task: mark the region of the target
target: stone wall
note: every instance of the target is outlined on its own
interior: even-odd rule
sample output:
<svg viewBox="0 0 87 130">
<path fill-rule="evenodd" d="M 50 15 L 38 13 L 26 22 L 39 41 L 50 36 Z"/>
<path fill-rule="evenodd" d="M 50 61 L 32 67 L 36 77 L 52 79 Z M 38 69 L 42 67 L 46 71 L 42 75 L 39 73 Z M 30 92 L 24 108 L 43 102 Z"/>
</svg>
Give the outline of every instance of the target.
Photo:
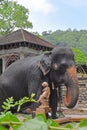
<svg viewBox="0 0 87 130">
<path fill-rule="evenodd" d="M 82 106 L 87 105 L 87 75 L 83 75 L 82 77 L 82 75 L 78 75 L 79 85 L 79 98 L 78 103 L 84 105 Z"/>
</svg>

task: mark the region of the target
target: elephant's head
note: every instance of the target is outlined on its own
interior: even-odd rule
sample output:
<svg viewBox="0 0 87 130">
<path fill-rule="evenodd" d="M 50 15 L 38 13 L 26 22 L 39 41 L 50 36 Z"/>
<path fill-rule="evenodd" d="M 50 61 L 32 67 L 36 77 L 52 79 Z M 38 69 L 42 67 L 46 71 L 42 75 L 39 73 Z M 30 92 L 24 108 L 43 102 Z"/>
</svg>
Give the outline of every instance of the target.
<svg viewBox="0 0 87 130">
<path fill-rule="evenodd" d="M 47 75 L 45 74 L 50 73 L 50 78 L 52 83 L 53 82 L 55 87 L 57 87 L 61 85 L 62 84 L 64 84 L 65 85 L 67 89 L 66 88 L 66 92 L 65 101 L 64 99 L 65 105 L 69 108 L 70 108 L 74 107 L 77 102 L 79 93 L 78 81 L 77 79 L 76 70 L 74 58 L 74 55 L 71 49 L 70 48 L 62 47 L 55 47 L 50 53 L 46 54 L 45 55 L 42 59 L 40 63 L 40 67 L 44 75 Z"/>
</svg>

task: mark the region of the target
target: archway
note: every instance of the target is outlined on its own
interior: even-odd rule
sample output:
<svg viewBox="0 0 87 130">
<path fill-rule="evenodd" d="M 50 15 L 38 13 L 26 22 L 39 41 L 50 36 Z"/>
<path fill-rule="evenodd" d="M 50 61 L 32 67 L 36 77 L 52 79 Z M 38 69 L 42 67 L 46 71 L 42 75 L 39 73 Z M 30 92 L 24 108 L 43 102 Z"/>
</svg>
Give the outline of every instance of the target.
<svg viewBox="0 0 87 130">
<path fill-rule="evenodd" d="M 5 66 L 5 69 L 14 62 L 19 59 L 20 59 L 19 55 L 13 55 L 15 54 L 11 55 L 7 58 Z"/>
</svg>

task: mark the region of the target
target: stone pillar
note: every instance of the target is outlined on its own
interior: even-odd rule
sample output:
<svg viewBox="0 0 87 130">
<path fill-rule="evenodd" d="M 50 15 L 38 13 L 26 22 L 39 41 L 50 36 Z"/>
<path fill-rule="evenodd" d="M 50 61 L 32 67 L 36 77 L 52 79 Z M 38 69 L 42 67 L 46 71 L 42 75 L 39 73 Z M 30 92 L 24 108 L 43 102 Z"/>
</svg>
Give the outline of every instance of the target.
<svg viewBox="0 0 87 130">
<path fill-rule="evenodd" d="M 2 74 L 5 70 L 6 60 L 6 57 L 2 57 Z"/>
<path fill-rule="evenodd" d="M 24 57 L 24 53 L 21 52 L 20 55 L 20 59 L 23 59 Z"/>
</svg>

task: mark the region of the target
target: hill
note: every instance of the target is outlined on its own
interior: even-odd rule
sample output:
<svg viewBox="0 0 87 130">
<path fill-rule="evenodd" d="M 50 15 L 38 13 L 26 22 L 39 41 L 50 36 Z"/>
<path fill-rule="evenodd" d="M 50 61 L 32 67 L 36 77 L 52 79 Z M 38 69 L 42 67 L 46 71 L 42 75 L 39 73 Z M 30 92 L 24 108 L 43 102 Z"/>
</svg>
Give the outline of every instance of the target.
<svg viewBox="0 0 87 130">
<path fill-rule="evenodd" d="M 77 48 L 81 50 L 86 54 L 87 54 L 87 30 L 82 30 L 78 31 L 75 29 L 73 30 L 69 29 L 65 31 L 59 30 L 57 30 L 53 32 L 50 31 L 46 32 L 48 31 L 44 31 L 42 34 L 42 38 L 49 41 L 50 42 L 51 42 L 56 45 L 62 46 L 66 46 L 74 48 Z"/>
</svg>

